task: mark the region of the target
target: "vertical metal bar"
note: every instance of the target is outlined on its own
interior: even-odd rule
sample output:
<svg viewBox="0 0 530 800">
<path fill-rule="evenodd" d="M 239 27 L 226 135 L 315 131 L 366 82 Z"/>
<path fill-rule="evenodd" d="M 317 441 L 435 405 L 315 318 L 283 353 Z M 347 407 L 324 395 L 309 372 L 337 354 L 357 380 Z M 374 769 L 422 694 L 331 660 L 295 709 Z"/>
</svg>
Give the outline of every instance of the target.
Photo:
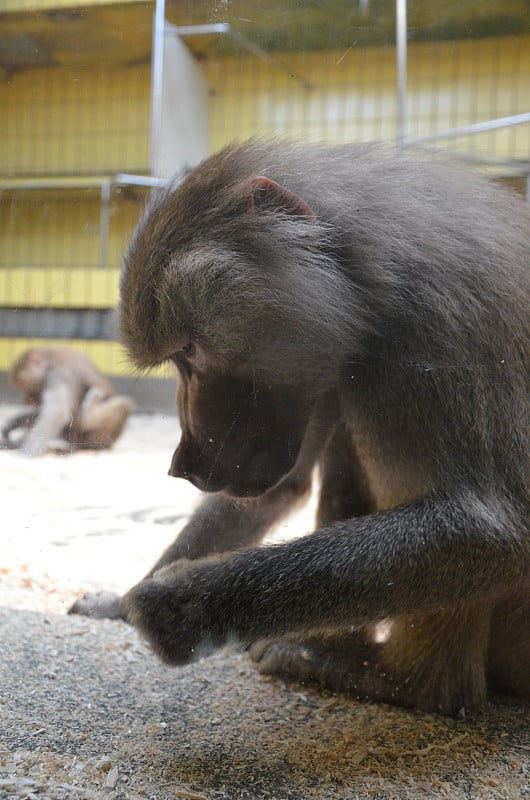
<svg viewBox="0 0 530 800">
<path fill-rule="evenodd" d="M 396 0 L 396 55 L 397 77 L 397 142 L 403 145 L 406 135 L 406 112 L 407 90 L 407 0 Z"/>
<path fill-rule="evenodd" d="M 165 0 L 156 0 L 153 22 L 152 41 L 151 74 L 151 106 L 150 129 L 150 170 L 152 175 L 158 175 L 158 163 L 162 116 L 163 65 L 164 59 L 165 13 Z"/>
<path fill-rule="evenodd" d="M 108 264 L 108 252 L 110 232 L 110 210 L 111 188 L 111 182 L 107 180 L 102 183 L 101 188 L 100 217 L 100 268 L 106 268 Z"/>
</svg>

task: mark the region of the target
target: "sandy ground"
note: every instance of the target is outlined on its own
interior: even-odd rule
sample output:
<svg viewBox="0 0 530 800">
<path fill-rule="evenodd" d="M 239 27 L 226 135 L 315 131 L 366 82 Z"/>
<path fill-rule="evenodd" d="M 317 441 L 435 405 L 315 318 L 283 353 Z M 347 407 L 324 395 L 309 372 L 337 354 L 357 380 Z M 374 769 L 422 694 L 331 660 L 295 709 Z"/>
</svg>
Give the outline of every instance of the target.
<svg viewBox="0 0 530 800">
<path fill-rule="evenodd" d="M 529 708 L 497 696 L 480 715 L 457 721 L 324 695 L 312 689 L 259 676 L 246 655 L 223 651 L 207 660 L 177 670 L 161 665 L 127 624 L 64 616 L 73 599 L 85 589 L 107 588 L 121 591 L 139 579 L 175 534 L 199 499 L 196 490 L 165 475 L 179 430 L 175 416 L 134 415 L 118 445 L 111 452 L 25 459 L 12 452 L 0 451 L 2 518 L 0 553 L 0 800 L 71 800 L 267 800 L 418 800 L 425 797 L 458 800 L 519 800 L 530 796 Z M 308 528 L 310 509 L 292 518 L 276 534 L 286 536 Z M 0 424 L 18 408 L 0 405 Z"/>
</svg>

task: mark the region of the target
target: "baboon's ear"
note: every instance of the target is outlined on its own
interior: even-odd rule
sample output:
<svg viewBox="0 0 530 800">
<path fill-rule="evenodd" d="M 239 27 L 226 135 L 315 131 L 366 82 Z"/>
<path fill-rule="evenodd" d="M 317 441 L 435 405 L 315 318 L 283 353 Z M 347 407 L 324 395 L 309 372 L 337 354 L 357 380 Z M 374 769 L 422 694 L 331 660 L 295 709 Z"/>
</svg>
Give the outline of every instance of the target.
<svg viewBox="0 0 530 800">
<path fill-rule="evenodd" d="M 264 176 L 259 176 L 252 180 L 248 198 L 249 208 L 253 211 L 258 211 L 264 209 L 271 211 L 280 211 L 295 216 L 307 217 L 312 221 L 316 221 L 316 217 L 311 207 L 301 198 L 289 190 L 283 187 L 274 181 Z"/>
</svg>

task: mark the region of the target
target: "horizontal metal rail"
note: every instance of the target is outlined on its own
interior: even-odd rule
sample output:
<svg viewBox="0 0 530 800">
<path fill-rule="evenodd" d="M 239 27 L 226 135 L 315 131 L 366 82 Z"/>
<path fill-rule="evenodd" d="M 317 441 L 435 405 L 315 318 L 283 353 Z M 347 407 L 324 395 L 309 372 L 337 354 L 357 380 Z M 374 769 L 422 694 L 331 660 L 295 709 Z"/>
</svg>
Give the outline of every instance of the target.
<svg viewBox="0 0 530 800">
<path fill-rule="evenodd" d="M 165 31 L 166 35 L 170 33 L 180 36 L 185 36 L 227 34 L 244 49 L 253 54 L 267 61 L 277 68 L 289 74 L 291 78 L 300 83 L 305 90 L 311 90 L 315 87 L 304 78 L 296 73 L 279 59 L 265 50 L 257 44 L 238 31 L 233 29 L 229 23 L 218 23 L 197 25 L 179 26 L 171 24 L 166 22 Z"/>
<path fill-rule="evenodd" d="M 527 112 L 519 114 L 470 124 L 418 137 L 406 137 L 403 141 L 404 144 L 411 144 L 429 142 L 447 138 L 454 138 L 467 135 L 479 133 L 530 122 L 530 112 Z"/>
</svg>

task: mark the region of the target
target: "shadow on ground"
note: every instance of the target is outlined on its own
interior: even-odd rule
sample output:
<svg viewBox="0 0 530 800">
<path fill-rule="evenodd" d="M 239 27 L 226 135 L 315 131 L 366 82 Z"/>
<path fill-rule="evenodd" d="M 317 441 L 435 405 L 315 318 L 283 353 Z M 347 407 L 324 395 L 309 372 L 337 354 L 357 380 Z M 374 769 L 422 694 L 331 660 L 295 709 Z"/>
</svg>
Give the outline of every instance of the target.
<svg viewBox="0 0 530 800">
<path fill-rule="evenodd" d="M 170 798 L 226 800 L 297 800 L 423 798 L 522 798 L 530 795 L 529 770 L 528 709 L 497 702 L 471 720 L 457 721 L 323 695 L 313 689 L 258 676 L 245 654 L 222 652 L 207 660 L 176 670 L 160 664 L 127 624 L 6 609 L 0 611 L 0 647 L 2 655 L 0 774 L 0 798 L 100 798 L 165 800 Z"/>
<path fill-rule="evenodd" d="M 530 800 L 530 760 L 529 709 L 499 698 L 474 718 L 458 721 L 319 694 L 315 689 L 259 676 L 245 654 L 223 652 L 186 668 L 172 669 L 160 663 L 127 624 L 66 616 L 65 611 L 82 590 L 105 588 L 122 591 L 141 577 L 175 535 L 197 502 L 197 492 L 188 483 L 167 477 L 167 470 L 179 433 L 175 416 L 134 415 L 116 446 L 109 452 L 22 459 L 14 452 L 0 451 L 3 528 L 0 540 L 0 800 L 428 800 Z M 284 537 L 307 530 L 310 523 L 302 511 L 274 534 Z M 0 421 L 19 409 L 0 405 Z"/>
</svg>

